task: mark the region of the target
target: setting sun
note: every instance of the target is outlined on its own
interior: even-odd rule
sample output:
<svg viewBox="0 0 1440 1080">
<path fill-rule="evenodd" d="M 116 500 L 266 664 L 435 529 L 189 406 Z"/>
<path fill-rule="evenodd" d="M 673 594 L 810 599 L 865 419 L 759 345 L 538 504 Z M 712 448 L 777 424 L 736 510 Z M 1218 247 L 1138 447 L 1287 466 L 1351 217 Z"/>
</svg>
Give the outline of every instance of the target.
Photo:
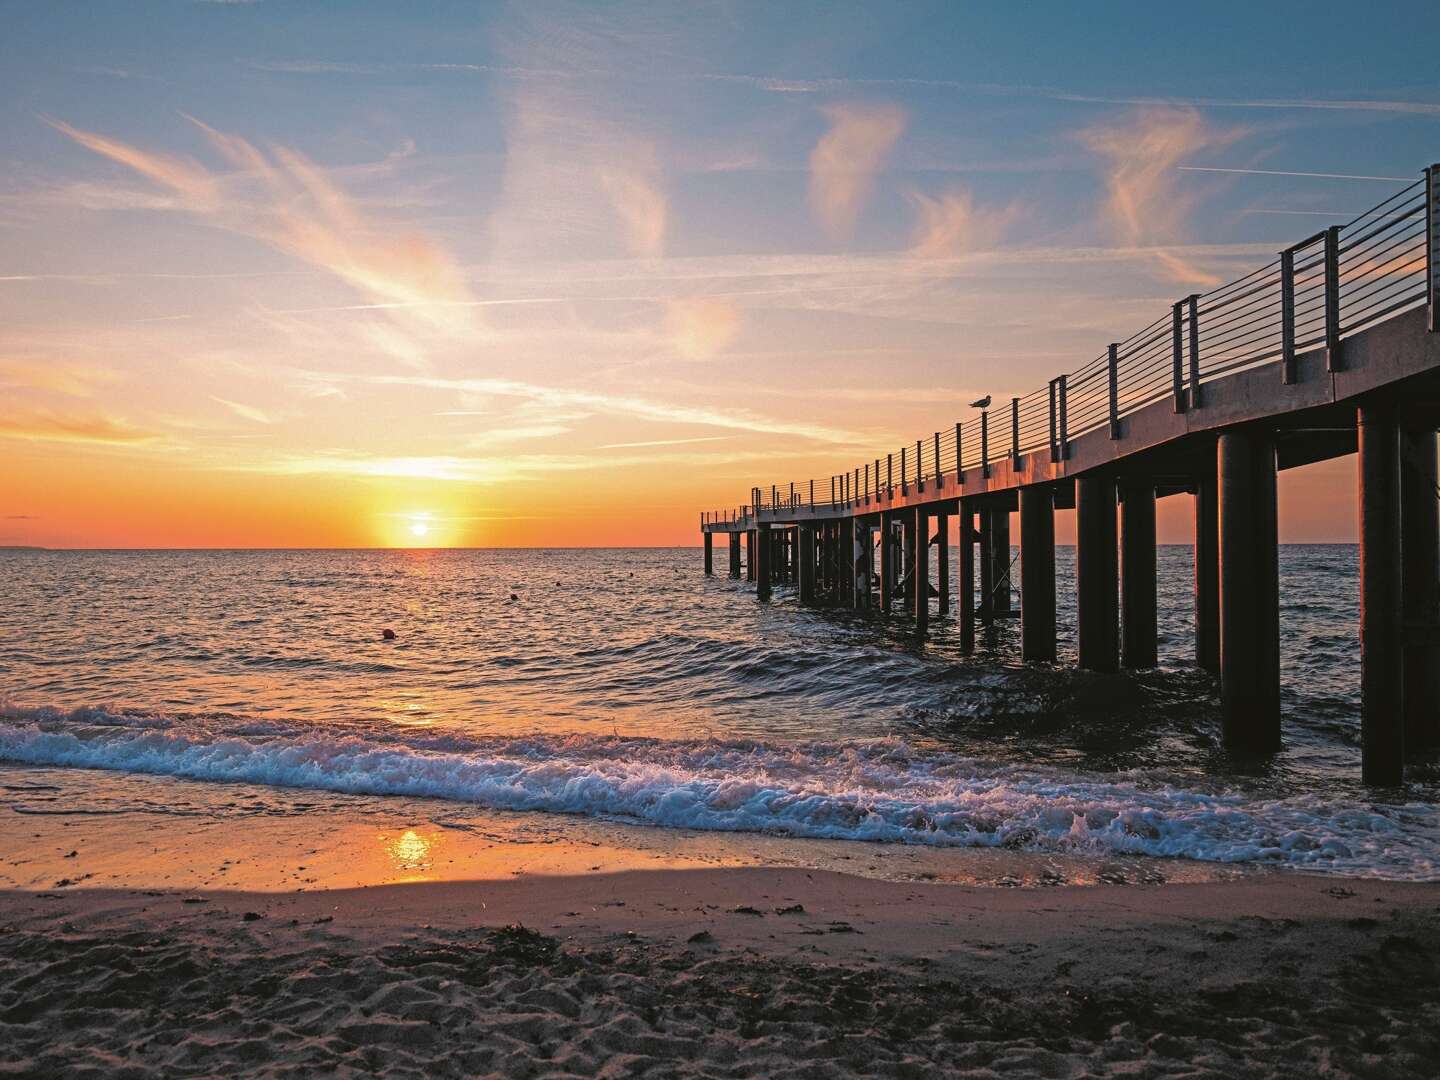
<svg viewBox="0 0 1440 1080">
<path fill-rule="evenodd" d="M 424 537 L 429 531 L 429 527 L 427 523 L 423 521 L 414 521 L 410 527 L 410 532 L 417 537 Z"/>
</svg>

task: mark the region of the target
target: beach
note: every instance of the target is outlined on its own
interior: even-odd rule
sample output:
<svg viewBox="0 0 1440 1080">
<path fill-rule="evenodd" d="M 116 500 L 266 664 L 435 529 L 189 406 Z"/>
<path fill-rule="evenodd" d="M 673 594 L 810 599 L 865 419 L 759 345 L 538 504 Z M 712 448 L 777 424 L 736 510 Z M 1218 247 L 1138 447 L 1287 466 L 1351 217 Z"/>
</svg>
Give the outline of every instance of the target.
<svg viewBox="0 0 1440 1080">
<path fill-rule="evenodd" d="M 793 1076 L 964 1074 L 1026 1076 L 1430 1075 L 1440 1047 L 1440 895 L 1433 886 L 1272 871 L 1144 883 L 1051 884 L 1034 857 L 951 853 L 988 884 L 960 884 L 910 866 L 883 878 L 809 867 L 802 847 L 789 867 L 624 847 L 623 836 L 531 844 L 506 835 L 511 823 L 432 840 L 423 821 L 343 822 L 332 812 L 315 820 L 265 816 L 177 837 L 134 820 L 94 825 L 54 816 L 10 817 L 4 833 L 5 888 L 0 897 L 0 1072 L 8 1076 L 246 1075 Z"/>
</svg>

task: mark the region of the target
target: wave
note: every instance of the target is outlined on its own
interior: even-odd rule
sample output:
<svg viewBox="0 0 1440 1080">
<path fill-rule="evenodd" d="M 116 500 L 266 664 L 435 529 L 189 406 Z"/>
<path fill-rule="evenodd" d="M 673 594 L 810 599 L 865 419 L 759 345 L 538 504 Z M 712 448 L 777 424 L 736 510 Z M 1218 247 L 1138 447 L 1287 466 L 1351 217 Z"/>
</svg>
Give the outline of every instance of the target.
<svg viewBox="0 0 1440 1080">
<path fill-rule="evenodd" d="M 499 737 L 345 729 L 224 715 L 170 716 L 91 708 L 70 711 L 0 706 L 0 760 L 33 765 L 81 767 L 362 795 L 441 798 L 499 810 L 582 814 L 682 829 L 776 834 L 800 838 L 899 842 L 950 847 L 997 847 L 1072 854 L 1138 854 L 1226 862 L 1254 862 L 1398 879 L 1440 880 L 1440 809 L 1429 803 L 1382 804 L 1311 794 L 1266 799 L 1235 790 L 1197 791 L 1122 775 L 1098 777 L 1049 768 L 1026 768 L 924 749 L 897 738 L 850 743 L 781 744 L 750 740 L 666 740 L 587 735 Z"/>
</svg>

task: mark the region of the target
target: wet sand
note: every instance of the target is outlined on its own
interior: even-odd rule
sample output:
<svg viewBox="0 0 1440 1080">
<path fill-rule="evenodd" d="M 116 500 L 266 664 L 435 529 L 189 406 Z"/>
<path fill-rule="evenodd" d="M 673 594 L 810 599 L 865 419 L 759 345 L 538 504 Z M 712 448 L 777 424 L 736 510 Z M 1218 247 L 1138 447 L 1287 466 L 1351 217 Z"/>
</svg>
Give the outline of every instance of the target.
<svg viewBox="0 0 1440 1080">
<path fill-rule="evenodd" d="M 159 826 L 154 816 L 8 816 L 3 823 L 4 891 L 0 893 L 0 1076 L 138 1076 L 142 1075 L 915 1076 L 942 1070 L 979 1075 L 1430 1076 L 1440 1052 L 1440 887 L 1281 873 L 1144 885 L 1145 875 L 1112 871 L 1132 884 L 1043 885 L 1066 872 L 1033 857 L 952 853 L 977 879 L 1022 884 L 1012 888 L 931 881 L 934 870 L 867 877 L 804 865 L 749 866 L 708 837 L 652 849 L 627 845 L 638 830 L 529 841 L 520 817 L 459 829 L 321 814 Z M 865 844 L 825 848 L 852 858 Z"/>
</svg>

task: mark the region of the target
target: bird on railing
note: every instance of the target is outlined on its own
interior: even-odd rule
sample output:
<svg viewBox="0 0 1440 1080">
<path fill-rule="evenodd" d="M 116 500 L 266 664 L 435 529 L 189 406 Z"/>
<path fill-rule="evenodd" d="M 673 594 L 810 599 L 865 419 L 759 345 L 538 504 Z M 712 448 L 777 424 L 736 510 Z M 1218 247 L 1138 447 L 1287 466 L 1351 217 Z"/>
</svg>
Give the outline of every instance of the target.
<svg viewBox="0 0 1440 1080">
<path fill-rule="evenodd" d="M 971 403 L 969 407 L 980 409 L 984 409 L 989 407 L 992 401 L 992 395 L 988 394 L 982 398 Z"/>
</svg>

